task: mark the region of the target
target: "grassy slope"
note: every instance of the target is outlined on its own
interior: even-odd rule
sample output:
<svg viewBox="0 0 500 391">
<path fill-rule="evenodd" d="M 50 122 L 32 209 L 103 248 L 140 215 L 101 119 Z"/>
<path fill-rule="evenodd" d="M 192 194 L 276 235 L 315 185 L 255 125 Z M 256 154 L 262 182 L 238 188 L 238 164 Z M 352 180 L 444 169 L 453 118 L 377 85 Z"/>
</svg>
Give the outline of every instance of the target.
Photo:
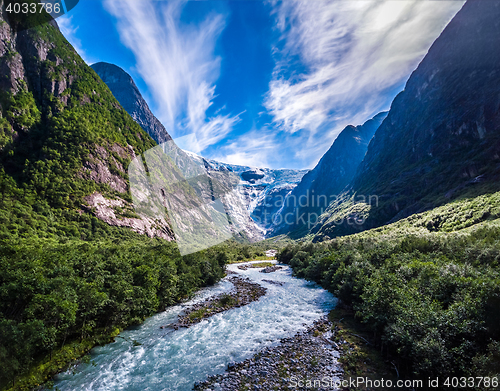
<svg viewBox="0 0 500 391">
<path fill-rule="evenodd" d="M 23 237 L 28 238 L 36 237 L 101 238 L 107 229 L 90 216 L 79 213 L 83 197 L 96 191 L 111 197 L 131 198 L 129 194 L 120 194 L 114 191 L 106 184 L 98 184 L 79 175 L 84 163 L 99 145 L 109 152 L 109 169 L 127 179 L 111 162 L 113 159 L 126 168 L 130 160 L 112 150 L 113 144 L 125 149 L 131 146 L 137 155 L 154 146 L 154 142 L 119 105 L 107 87 L 83 61 L 59 32 L 52 25 L 46 24 L 23 32 L 26 40 L 52 47 L 45 61 L 33 60 L 32 66 L 43 76 L 56 82 L 65 79 L 74 81 L 61 95 L 56 96 L 45 88 L 40 96 L 30 87 L 31 81 L 15 95 L 6 91 L 2 91 L 2 121 L 4 129 L 0 151 L 0 187 L 2 196 L 0 202 L 1 238 Z"/>
<path fill-rule="evenodd" d="M 406 227 L 417 231 L 446 232 L 461 229 L 483 221 L 500 218 L 500 207 L 498 207 L 500 199 L 500 192 L 491 189 L 489 183 L 466 190 L 462 195 L 453 200 L 443 198 L 435 200 L 435 204 L 442 205 L 425 212 L 414 214 L 393 224 L 386 225 L 366 231 L 364 225 L 353 224 L 353 220 L 348 217 L 354 214 L 359 218 L 368 218 L 372 208 L 369 203 L 363 202 L 355 195 L 347 195 L 329 209 L 322 217 L 322 221 L 313 229 L 313 233 L 309 233 L 302 236 L 305 240 L 312 240 L 317 241 L 328 240 L 332 237 L 344 235 L 355 232 L 383 232 L 388 230 L 392 232 L 394 227 Z M 372 199 L 372 204 L 376 204 L 376 199 Z M 379 205 L 383 208 L 383 201 Z"/>
</svg>

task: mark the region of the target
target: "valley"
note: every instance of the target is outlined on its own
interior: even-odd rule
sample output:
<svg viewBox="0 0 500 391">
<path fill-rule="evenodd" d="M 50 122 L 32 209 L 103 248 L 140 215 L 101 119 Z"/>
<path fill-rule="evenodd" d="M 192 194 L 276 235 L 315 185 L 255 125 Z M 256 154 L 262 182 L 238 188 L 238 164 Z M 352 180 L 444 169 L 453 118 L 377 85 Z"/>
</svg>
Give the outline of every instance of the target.
<svg viewBox="0 0 500 391">
<path fill-rule="evenodd" d="M 253 303 L 220 313 L 187 328 L 161 328 L 166 324 L 175 323 L 179 313 L 183 313 L 191 305 L 202 302 L 209 297 L 230 292 L 233 285 L 230 281 L 233 273 L 214 286 L 200 291 L 193 300 L 171 308 L 149 319 L 141 326 L 126 331 L 114 343 L 95 349 L 91 354 L 90 361 L 57 376 L 55 385 L 62 390 L 88 389 L 113 390 L 119 383 L 131 390 L 152 387 L 174 390 L 191 390 L 195 382 L 201 382 L 209 375 L 221 373 L 231 363 L 245 360 L 267 347 L 276 346 L 280 339 L 291 336 L 325 315 L 334 304 L 333 296 L 313 283 L 292 277 L 289 267 L 267 275 L 255 267 L 243 271 L 237 268 L 237 264 L 228 265 L 227 269 L 268 289 L 266 294 Z M 263 280 L 270 278 L 283 285 L 272 284 Z M 245 384 L 238 383 L 229 389 L 237 389 Z"/>
<path fill-rule="evenodd" d="M 444 383 L 446 378 L 490 379 L 466 388 L 483 391 L 499 388 L 500 361 L 500 1 L 469 0 L 443 28 L 388 107 L 370 111 L 361 105 L 355 117 L 315 104 L 300 120 L 330 117 L 343 122 L 337 133 L 316 122 L 315 132 L 290 156 L 313 156 L 316 163 L 311 169 L 264 168 L 246 164 L 252 150 L 256 162 L 274 130 L 284 143 L 303 136 L 294 114 L 275 122 L 286 94 L 320 93 L 335 77 L 315 87 L 285 88 L 277 77 L 284 63 L 267 75 L 270 91 L 264 100 L 256 85 L 232 94 L 231 105 L 252 91 L 262 102 L 233 116 L 214 106 L 221 90 L 196 78 L 219 64 L 220 59 L 193 72 L 186 64 L 211 47 L 189 39 L 207 37 L 185 26 L 177 32 L 195 44 L 190 56 L 182 57 L 189 45 L 174 46 L 184 64 L 162 64 L 177 71 L 177 79 L 160 72 L 153 77 L 166 97 L 176 98 L 151 109 L 146 101 L 159 95 L 144 72 L 144 61 L 126 69 L 103 60 L 89 66 L 65 36 L 73 38 L 67 19 L 53 20 L 50 15 L 12 14 L 1 0 L 0 31 L 0 391 L 59 390 L 292 390 L 300 381 L 328 377 L 332 383 L 311 386 L 323 390 L 338 389 L 339 382 L 361 376 L 371 379 L 409 380 L 441 379 L 436 386 L 421 389 L 465 389 Z M 234 165 L 181 149 L 173 136 L 191 129 L 208 143 L 204 150 L 242 162 Z M 223 155 L 241 140 L 259 148 Z M 293 46 L 273 46 L 273 57 L 293 53 Z M 246 116 L 254 116 L 249 134 L 237 134 Z M 214 33 L 224 29 L 215 17 L 202 25 Z M 311 79 L 292 72 L 293 87 Z M 291 100 L 290 113 L 310 103 Z M 131 46 L 131 36 L 125 36 L 115 49 Z M 109 0 L 104 11 L 116 16 L 117 10 Z M 324 130 L 321 148 L 310 144 Z M 189 87 L 182 93 L 174 89 L 184 81 Z M 158 39 L 175 40 L 177 35 L 158 35 Z M 234 134 L 220 124 L 232 123 Z M 374 389 L 365 385 L 341 389 Z M 128 57 L 116 55 L 117 64 Z M 134 5 L 124 1 L 123 10 Z"/>
</svg>

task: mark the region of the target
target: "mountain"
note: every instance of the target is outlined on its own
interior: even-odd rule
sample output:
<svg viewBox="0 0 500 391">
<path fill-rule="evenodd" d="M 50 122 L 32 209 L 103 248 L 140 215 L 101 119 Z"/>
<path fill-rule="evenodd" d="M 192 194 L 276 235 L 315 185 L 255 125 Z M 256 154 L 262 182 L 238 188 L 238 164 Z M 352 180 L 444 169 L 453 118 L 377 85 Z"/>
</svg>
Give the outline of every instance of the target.
<svg viewBox="0 0 500 391">
<path fill-rule="evenodd" d="M 238 226 L 243 228 L 244 233 L 249 240 L 255 241 L 263 239 L 267 231 L 272 225 L 272 218 L 282 206 L 284 199 L 300 181 L 309 170 L 273 169 L 234 165 L 211 160 L 177 148 L 163 126 L 150 110 L 130 75 L 116 65 L 105 63 L 98 63 L 91 66 L 108 86 L 118 101 L 145 131 L 159 143 L 168 142 L 173 145 L 168 147 L 175 149 L 174 160 L 182 156 L 177 162 L 182 165 L 205 167 L 205 173 L 210 177 L 215 173 L 235 173 L 239 178 L 239 185 L 224 195 L 224 205 L 238 222 Z"/>
<path fill-rule="evenodd" d="M 2 193 L 0 208 L 2 223 L 0 234 L 2 238 L 38 236 L 88 239 L 118 234 L 129 235 L 124 230 L 112 230 L 112 227 L 125 227 L 142 234 L 172 240 L 173 234 L 165 218 L 153 218 L 138 215 L 132 206 L 127 167 L 138 155 L 155 146 L 155 142 L 144 132 L 118 103 L 108 88 L 95 73 L 78 55 L 60 32 L 54 20 L 40 24 L 36 20 L 44 15 L 27 16 L 4 13 L 0 17 L 0 68 L 2 75 L 0 82 L 0 186 Z"/>
<path fill-rule="evenodd" d="M 205 165 L 210 167 L 214 170 L 223 172 L 226 171 L 239 175 L 239 182 L 234 192 L 237 192 L 239 201 L 243 206 L 246 211 L 259 231 L 262 239 L 267 235 L 273 223 L 272 218 L 279 210 L 283 204 L 285 198 L 297 185 L 310 170 L 277 169 L 259 168 L 229 164 L 203 158 L 197 155 L 187 152 L 195 159 L 203 161 Z"/>
<path fill-rule="evenodd" d="M 378 226 L 445 203 L 457 197 L 491 192 L 499 189 L 500 165 L 500 2 L 469 0 L 440 35 L 409 79 L 404 90 L 393 101 L 389 114 L 375 134 L 353 181 L 350 192 L 344 195 L 348 201 L 330 206 L 329 215 L 319 223 L 315 229 L 319 237 L 330 237 Z M 373 203 L 355 202 L 352 197 L 360 197 L 366 199 L 372 197 Z M 348 225 L 349 221 L 357 223 Z"/>
<path fill-rule="evenodd" d="M 117 98 L 121 105 L 142 128 L 159 144 L 171 140 L 171 137 L 158 119 L 152 113 L 139 91 L 131 76 L 121 68 L 115 65 L 103 62 L 99 62 L 90 66 L 107 85 L 115 97 Z"/>
<path fill-rule="evenodd" d="M 329 205 L 330 201 L 338 196 L 355 176 L 357 168 L 365 156 L 369 142 L 382 122 L 387 117 L 387 112 L 383 112 L 359 126 L 347 126 L 338 136 L 330 148 L 321 159 L 314 169 L 305 175 L 297 186 L 290 193 L 286 199 L 284 207 L 273 217 L 275 224 L 272 230 L 272 234 L 289 233 L 295 231 L 304 232 L 314 224 Z"/>
</svg>

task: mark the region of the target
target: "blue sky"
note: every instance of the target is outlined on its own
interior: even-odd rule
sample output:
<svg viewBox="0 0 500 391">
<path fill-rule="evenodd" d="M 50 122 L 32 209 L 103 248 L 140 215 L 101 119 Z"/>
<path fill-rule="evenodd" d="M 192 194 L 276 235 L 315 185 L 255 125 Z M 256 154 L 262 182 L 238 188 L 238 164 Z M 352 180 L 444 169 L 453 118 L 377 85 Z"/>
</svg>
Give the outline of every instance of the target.
<svg viewBox="0 0 500 391">
<path fill-rule="evenodd" d="M 131 74 L 151 109 L 181 146 L 204 156 L 229 163 L 276 168 L 313 168 L 343 128 L 349 124 L 358 125 L 389 107 L 395 95 L 403 89 L 406 81 L 445 26 L 462 6 L 465 1 L 379 0 L 307 0 L 266 1 L 254 0 L 161 1 L 145 0 L 84 0 L 67 15 L 58 19 L 61 30 L 88 64 L 101 61 L 117 64 Z"/>
</svg>

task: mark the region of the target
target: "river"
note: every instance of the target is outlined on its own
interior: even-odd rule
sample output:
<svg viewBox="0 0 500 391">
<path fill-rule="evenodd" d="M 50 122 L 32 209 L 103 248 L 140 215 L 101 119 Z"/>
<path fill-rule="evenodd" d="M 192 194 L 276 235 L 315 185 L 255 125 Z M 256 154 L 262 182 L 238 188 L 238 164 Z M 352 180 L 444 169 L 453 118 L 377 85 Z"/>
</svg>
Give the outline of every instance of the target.
<svg viewBox="0 0 500 391">
<path fill-rule="evenodd" d="M 225 279 L 213 286 L 202 290 L 189 302 L 172 307 L 146 320 L 142 325 L 123 331 L 115 342 L 92 350 L 90 364 L 82 364 L 56 376 L 55 385 L 62 391 L 88 390 L 97 391 L 158 391 L 191 390 L 195 382 L 205 380 L 208 375 L 223 373 L 228 363 L 245 360 L 264 348 L 279 343 L 279 339 L 291 336 L 302 330 L 327 313 L 335 304 L 335 298 L 316 284 L 292 277 L 289 266 L 272 274 L 260 273 L 258 269 L 238 270 L 236 263 L 227 267 L 267 288 L 267 293 L 256 302 L 218 314 L 187 329 L 174 330 L 170 328 L 160 329 L 160 327 L 177 321 L 177 317 L 186 306 L 211 296 L 230 291 L 233 285 Z M 267 283 L 264 279 L 282 282 L 283 286 Z"/>
</svg>

